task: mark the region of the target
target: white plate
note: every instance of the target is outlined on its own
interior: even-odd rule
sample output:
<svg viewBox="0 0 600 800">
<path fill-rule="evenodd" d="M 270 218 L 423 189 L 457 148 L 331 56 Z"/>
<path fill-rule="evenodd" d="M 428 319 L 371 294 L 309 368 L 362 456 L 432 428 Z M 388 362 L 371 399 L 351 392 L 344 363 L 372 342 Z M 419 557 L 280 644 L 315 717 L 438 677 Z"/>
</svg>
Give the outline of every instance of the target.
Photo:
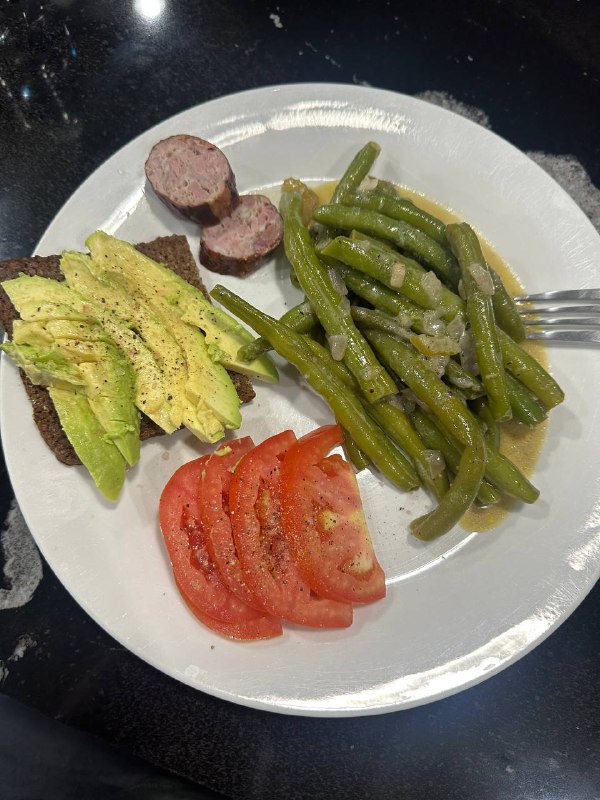
<svg viewBox="0 0 600 800">
<path fill-rule="evenodd" d="M 597 579 L 600 565 L 599 450 L 596 442 L 600 361 L 596 351 L 553 349 L 551 367 L 567 393 L 567 402 L 552 413 L 548 437 L 534 477 L 542 493 L 539 502 L 512 515 L 492 533 L 470 536 L 458 529 L 433 544 L 423 545 L 408 536 L 407 522 L 428 503 L 420 492 L 407 497 L 366 471 L 359 478 L 375 544 L 390 582 L 387 600 L 356 611 L 354 626 L 343 632 L 309 631 L 286 625 L 282 639 L 254 644 L 231 643 L 204 629 L 187 611 L 175 588 L 157 524 L 157 503 L 162 487 L 175 468 L 205 450 L 184 433 L 147 442 L 116 507 L 102 501 L 82 468 L 66 468 L 56 461 L 39 436 L 15 368 L 4 360 L 1 385 L 2 433 L 10 475 L 25 518 L 52 569 L 84 609 L 117 640 L 156 668 L 200 690 L 244 705 L 293 714 L 328 716 L 371 714 L 418 705 L 454 693 L 498 672 L 540 642 L 578 605 Z M 189 110 L 144 133 L 103 164 L 61 209 L 38 245 L 40 255 L 81 247 L 88 233 L 99 227 L 135 242 L 174 232 L 186 233 L 197 251 L 196 229 L 173 215 L 144 187 L 143 163 L 153 143 L 179 131 L 201 135 L 223 148 L 233 165 L 241 192 L 272 187 L 289 174 L 306 179 L 338 178 L 356 149 L 371 138 L 383 146 L 376 173 L 409 186 L 456 210 L 479 229 L 516 270 L 529 290 L 600 285 L 600 239 L 585 216 L 556 183 L 527 157 L 490 132 L 454 114 L 412 98 L 368 88 L 317 84 L 266 88 L 226 97 Z M 300 388 L 293 369 L 285 368 L 280 387 L 259 386 L 257 398 L 245 412 L 242 434 L 251 433 L 257 441 L 290 426 L 300 435 L 332 418 L 323 401 Z M 298 302 L 281 265 L 272 263 L 247 279 L 223 281 L 264 310 L 280 315 L 286 303 Z"/>
</svg>

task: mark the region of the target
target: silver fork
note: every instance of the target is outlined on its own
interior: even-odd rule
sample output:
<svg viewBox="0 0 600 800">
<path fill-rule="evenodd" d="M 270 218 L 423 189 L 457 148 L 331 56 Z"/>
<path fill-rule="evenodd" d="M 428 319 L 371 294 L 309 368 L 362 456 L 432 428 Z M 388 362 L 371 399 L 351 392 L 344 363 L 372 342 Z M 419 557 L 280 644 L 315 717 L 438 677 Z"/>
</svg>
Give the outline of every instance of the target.
<svg viewBox="0 0 600 800">
<path fill-rule="evenodd" d="M 600 289 L 554 291 L 518 296 L 514 298 L 527 330 L 527 338 L 596 345 L 600 345 Z"/>
</svg>

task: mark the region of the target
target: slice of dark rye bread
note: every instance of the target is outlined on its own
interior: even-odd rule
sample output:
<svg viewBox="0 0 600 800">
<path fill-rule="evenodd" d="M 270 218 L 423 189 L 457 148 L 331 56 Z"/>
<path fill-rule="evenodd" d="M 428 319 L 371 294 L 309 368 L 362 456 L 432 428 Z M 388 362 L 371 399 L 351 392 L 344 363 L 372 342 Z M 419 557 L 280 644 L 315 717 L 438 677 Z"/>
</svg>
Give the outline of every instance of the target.
<svg viewBox="0 0 600 800">
<path fill-rule="evenodd" d="M 59 461 L 70 466 L 81 463 L 62 429 L 56 412 L 46 389 L 32 384 L 21 370 L 21 376 L 32 406 L 34 420 L 43 438 Z M 200 276 L 186 237 L 181 235 L 171 235 L 135 245 L 138 250 L 154 260 L 166 265 L 210 298 Z M 33 256 L 0 262 L 0 282 L 16 277 L 20 274 L 37 275 L 61 281 L 65 279 L 59 269 L 60 256 L 52 255 L 47 257 Z M 0 321 L 11 338 L 13 322 L 19 316 L 4 290 L 0 286 Z M 255 395 L 250 378 L 237 373 L 229 372 L 241 401 L 249 402 Z M 143 440 L 164 434 L 163 430 L 142 413 L 139 437 Z"/>
</svg>

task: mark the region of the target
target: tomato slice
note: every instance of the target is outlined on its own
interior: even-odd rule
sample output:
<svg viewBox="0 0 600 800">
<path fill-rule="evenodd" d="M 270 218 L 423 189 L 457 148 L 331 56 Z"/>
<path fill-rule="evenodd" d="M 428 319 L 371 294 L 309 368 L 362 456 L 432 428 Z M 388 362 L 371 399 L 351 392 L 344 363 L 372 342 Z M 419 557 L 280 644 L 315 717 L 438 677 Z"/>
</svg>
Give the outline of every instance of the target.
<svg viewBox="0 0 600 800">
<path fill-rule="evenodd" d="M 327 628 L 348 627 L 352 621 L 352 605 L 317 597 L 300 574 L 290 552 L 281 524 L 280 471 L 282 461 L 288 449 L 296 440 L 292 431 L 285 431 L 268 439 L 248 452 L 239 463 L 231 480 L 229 502 L 233 537 L 245 580 L 264 609 L 273 615 L 299 624 Z"/>
<path fill-rule="evenodd" d="M 338 425 L 329 425 L 316 430 L 296 441 L 287 452 L 281 470 L 282 523 L 291 553 L 303 577 L 318 595 L 336 600 L 355 603 L 366 603 L 381 599 L 386 593 L 384 573 L 376 558 L 365 519 L 356 478 L 352 466 L 337 454 L 325 457 L 333 447 L 342 443 L 344 434 Z"/>
<path fill-rule="evenodd" d="M 249 606 L 229 591 L 223 582 L 208 551 L 200 514 L 201 497 L 200 492 L 201 473 L 210 457 L 206 456 L 185 464 L 177 470 L 165 486 L 160 499 L 159 512 L 160 525 L 171 562 L 176 583 L 185 600 L 199 618 L 210 627 L 234 638 L 265 638 L 282 634 L 280 620 L 266 617 L 263 613 Z M 249 634 L 260 629 L 260 634 L 255 637 Z"/>
<path fill-rule="evenodd" d="M 205 625 L 221 635 L 238 640 L 247 640 L 269 639 L 282 633 L 281 624 L 277 629 L 273 622 L 279 622 L 272 617 L 265 615 L 259 615 L 252 619 L 243 620 L 239 622 L 222 622 L 214 619 L 202 611 L 188 598 L 183 590 L 178 586 L 183 599 L 192 613 Z"/>
<path fill-rule="evenodd" d="M 203 470 L 201 484 L 202 498 L 201 515 L 205 533 L 207 547 L 225 585 L 238 597 L 252 607 L 261 608 L 245 581 L 234 543 L 229 512 L 229 491 L 233 470 L 242 457 L 255 446 L 250 436 L 233 440 L 213 453 Z"/>
</svg>

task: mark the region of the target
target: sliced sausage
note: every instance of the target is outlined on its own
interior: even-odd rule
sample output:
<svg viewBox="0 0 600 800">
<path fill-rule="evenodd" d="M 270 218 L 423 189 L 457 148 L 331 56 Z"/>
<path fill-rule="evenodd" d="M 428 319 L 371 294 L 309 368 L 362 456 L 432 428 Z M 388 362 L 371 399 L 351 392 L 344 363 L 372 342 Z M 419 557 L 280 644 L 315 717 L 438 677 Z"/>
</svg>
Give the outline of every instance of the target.
<svg viewBox="0 0 600 800">
<path fill-rule="evenodd" d="M 231 213 L 217 224 L 203 229 L 201 241 L 200 258 L 202 264 L 212 271 L 224 274 L 246 275 L 257 267 L 262 259 L 276 248 L 283 236 L 283 223 L 279 212 L 266 196 L 255 194 L 240 196 L 238 204 Z"/>
<path fill-rule="evenodd" d="M 234 174 L 226 157 L 218 147 L 196 136 L 181 134 L 166 138 L 153 146 L 145 165 L 146 176 L 153 189 L 161 199 L 187 217 L 204 225 L 210 225 L 217 222 L 234 208 L 238 199 Z"/>
</svg>

